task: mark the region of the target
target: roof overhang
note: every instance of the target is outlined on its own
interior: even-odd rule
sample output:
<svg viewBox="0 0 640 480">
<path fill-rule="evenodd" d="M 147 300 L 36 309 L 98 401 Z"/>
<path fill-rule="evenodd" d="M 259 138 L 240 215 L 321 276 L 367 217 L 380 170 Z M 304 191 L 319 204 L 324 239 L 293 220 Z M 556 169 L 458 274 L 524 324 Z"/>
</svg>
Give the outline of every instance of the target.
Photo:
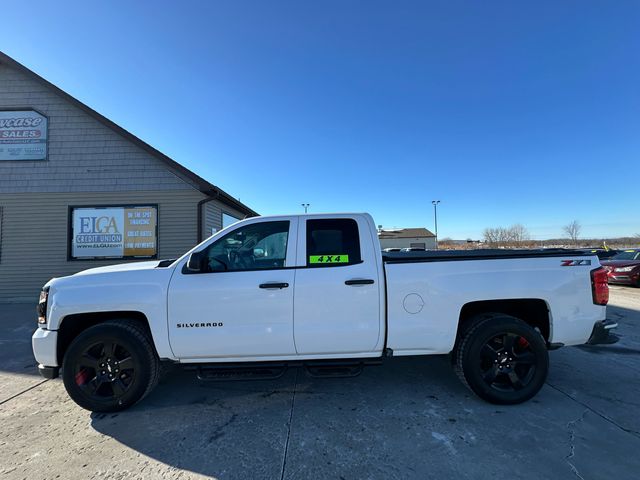
<svg viewBox="0 0 640 480">
<path fill-rule="evenodd" d="M 216 196 L 223 202 L 235 209 L 248 216 L 259 216 L 256 212 L 227 193 L 169 157 L 141 139 L 118 125 L 79 100 L 69 94 L 18 62 L 0 51 L 0 63 L 15 69 L 33 79 L 83 111 L 104 125 L 136 145 L 162 162 L 180 178 L 207 196 Z"/>
</svg>

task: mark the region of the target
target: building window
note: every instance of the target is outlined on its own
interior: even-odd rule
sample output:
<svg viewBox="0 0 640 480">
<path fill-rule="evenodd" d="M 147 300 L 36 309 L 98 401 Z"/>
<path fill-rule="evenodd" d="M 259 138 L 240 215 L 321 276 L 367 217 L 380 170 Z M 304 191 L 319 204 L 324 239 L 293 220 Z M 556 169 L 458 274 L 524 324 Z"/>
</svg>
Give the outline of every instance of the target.
<svg viewBox="0 0 640 480">
<path fill-rule="evenodd" d="M 228 214 L 223 212 L 222 215 L 222 228 L 225 228 L 239 221 L 240 219 Z"/>
<path fill-rule="evenodd" d="M 157 205 L 136 205 L 128 206 L 70 207 L 69 216 L 69 259 L 104 259 L 153 258 L 157 258 L 158 230 L 158 224 Z"/>
</svg>

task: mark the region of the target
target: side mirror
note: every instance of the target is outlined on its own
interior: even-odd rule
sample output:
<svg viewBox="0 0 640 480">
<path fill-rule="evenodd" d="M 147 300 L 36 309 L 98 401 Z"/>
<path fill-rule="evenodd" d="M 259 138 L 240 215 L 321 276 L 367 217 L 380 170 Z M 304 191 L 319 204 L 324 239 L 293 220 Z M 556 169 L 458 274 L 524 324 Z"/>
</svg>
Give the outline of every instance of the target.
<svg viewBox="0 0 640 480">
<path fill-rule="evenodd" d="M 186 265 L 186 269 L 191 272 L 198 273 L 203 271 L 204 264 L 206 257 L 203 252 L 193 252 L 189 257 Z"/>
<path fill-rule="evenodd" d="M 260 258 L 265 256 L 265 252 L 264 249 L 260 248 L 255 248 L 254 250 L 253 248 L 253 253 L 254 257 Z"/>
</svg>

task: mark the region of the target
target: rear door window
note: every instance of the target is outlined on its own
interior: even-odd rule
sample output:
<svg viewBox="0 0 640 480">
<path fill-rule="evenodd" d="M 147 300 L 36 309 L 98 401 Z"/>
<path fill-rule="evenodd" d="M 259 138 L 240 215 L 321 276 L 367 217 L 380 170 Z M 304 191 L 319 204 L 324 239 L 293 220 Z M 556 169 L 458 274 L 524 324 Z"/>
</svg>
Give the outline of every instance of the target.
<svg viewBox="0 0 640 480">
<path fill-rule="evenodd" d="M 358 226 L 356 221 L 352 219 L 319 219 L 306 221 L 306 244 L 307 253 L 306 262 L 308 267 L 329 267 L 350 265 L 362 262 L 361 257 Z"/>
</svg>

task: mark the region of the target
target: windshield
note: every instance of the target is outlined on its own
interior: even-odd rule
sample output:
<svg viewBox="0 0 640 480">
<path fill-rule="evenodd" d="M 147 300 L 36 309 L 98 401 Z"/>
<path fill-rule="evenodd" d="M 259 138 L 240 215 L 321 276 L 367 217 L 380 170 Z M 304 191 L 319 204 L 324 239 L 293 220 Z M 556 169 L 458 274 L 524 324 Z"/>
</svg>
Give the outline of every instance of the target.
<svg viewBox="0 0 640 480">
<path fill-rule="evenodd" d="M 627 250 L 629 251 L 624 251 L 617 254 L 610 259 L 612 260 L 640 260 L 640 249 L 639 251 L 631 250 Z"/>
</svg>

